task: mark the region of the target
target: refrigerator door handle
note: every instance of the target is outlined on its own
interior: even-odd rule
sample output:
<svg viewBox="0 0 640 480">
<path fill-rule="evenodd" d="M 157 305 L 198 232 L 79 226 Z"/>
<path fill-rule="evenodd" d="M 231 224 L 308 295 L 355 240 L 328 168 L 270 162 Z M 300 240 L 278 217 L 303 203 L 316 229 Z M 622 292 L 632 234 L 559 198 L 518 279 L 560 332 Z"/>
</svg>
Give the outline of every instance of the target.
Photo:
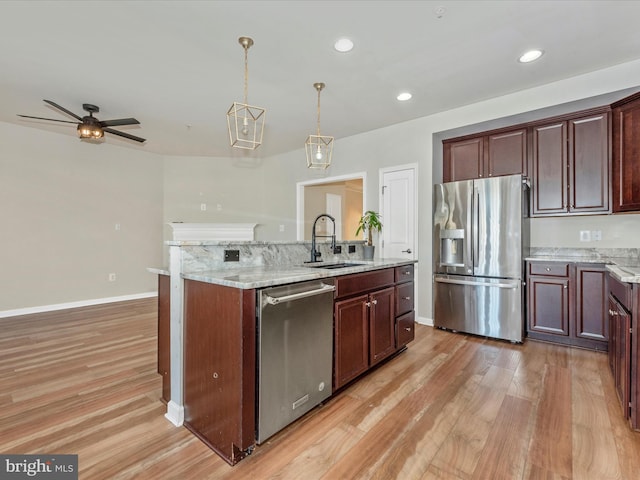
<svg viewBox="0 0 640 480">
<path fill-rule="evenodd" d="M 479 246 L 479 216 L 480 208 L 479 204 L 480 200 L 480 194 L 478 188 L 474 184 L 473 193 L 473 223 L 472 227 L 473 231 L 473 250 L 472 254 L 473 258 L 473 272 L 475 275 L 478 266 Z"/>
<path fill-rule="evenodd" d="M 517 282 L 513 283 L 491 283 L 479 281 L 461 280 L 435 277 L 435 281 L 441 283 L 445 283 L 463 285 L 494 287 L 509 289 L 515 289 L 519 286 Z"/>
</svg>

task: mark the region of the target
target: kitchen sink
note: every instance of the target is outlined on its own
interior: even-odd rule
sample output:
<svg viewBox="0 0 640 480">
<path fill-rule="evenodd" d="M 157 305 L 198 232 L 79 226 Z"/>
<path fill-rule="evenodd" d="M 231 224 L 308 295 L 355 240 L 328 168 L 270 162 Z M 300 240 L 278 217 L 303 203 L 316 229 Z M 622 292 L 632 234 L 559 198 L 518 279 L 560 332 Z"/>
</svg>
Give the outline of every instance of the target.
<svg viewBox="0 0 640 480">
<path fill-rule="evenodd" d="M 317 264 L 315 262 L 314 264 L 308 263 L 310 264 L 304 264 L 305 267 L 310 268 L 336 269 L 349 267 L 360 266 L 363 264 L 359 263 L 354 263 L 345 262 L 341 263 L 322 264 L 324 263 Z"/>
</svg>

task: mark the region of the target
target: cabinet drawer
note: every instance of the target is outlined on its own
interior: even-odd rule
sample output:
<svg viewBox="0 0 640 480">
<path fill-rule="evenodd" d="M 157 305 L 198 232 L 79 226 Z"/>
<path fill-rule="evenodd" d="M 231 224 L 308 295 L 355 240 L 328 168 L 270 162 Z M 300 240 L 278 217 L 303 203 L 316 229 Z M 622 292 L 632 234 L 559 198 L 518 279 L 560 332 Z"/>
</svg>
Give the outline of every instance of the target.
<svg viewBox="0 0 640 480">
<path fill-rule="evenodd" d="M 632 291 L 631 284 L 627 283 L 621 282 L 611 274 L 608 277 L 609 285 L 609 289 L 611 293 L 621 304 L 626 310 L 630 312 L 632 303 Z"/>
<path fill-rule="evenodd" d="M 414 340 L 415 336 L 415 313 L 413 311 L 401 316 L 397 318 L 396 325 L 397 330 L 396 334 L 397 342 L 397 348 L 400 348 Z"/>
<path fill-rule="evenodd" d="M 349 275 L 340 276 L 336 278 L 335 283 L 336 289 L 335 298 L 339 298 L 370 291 L 394 284 L 394 268 L 388 268 L 386 269 Z"/>
<path fill-rule="evenodd" d="M 395 286 L 395 315 L 398 316 L 414 310 L 414 282 L 409 282 Z"/>
<path fill-rule="evenodd" d="M 401 283 L 411 281 L 413 281 L 414 277 L 414 264 L 409 264 L 411 265 L 406 265 L 395 267 L 395 283 Z"/>
<path fill-rule="evenodd" d="M 539 275 L 550 276 L 567 277 L 569 274 L 569 264 L 561 262 L 529 262 L 529 275 Z"/>
</svg>

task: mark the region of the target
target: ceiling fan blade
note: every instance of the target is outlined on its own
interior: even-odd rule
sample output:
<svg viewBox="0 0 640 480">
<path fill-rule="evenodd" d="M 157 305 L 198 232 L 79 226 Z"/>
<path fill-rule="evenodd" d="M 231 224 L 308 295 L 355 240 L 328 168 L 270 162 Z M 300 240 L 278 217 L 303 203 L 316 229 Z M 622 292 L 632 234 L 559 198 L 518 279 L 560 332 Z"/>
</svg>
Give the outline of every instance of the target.
<svg viewBox="0 0 640 480">
<path fill-rule="evenodd" d="M 103 128 L 103 131 L 132 140 L 136 141 L 141 143 L 146 141 L 146 139 L 132 135 L 109 128 Z"/>
<path fill-rule="evenodd" d="M 47 100 L 42 100 L 45 102 L 56 108 L 69 115 L 81 121 L 82 121 L 82 117 L 81 117 L 76 114 L 57 104 L 51 101 Z"/>
<path fill-rule="evenodd" d="M 102 121 L 99 122 L 102 127 L 120 126 L 129 125 L 133 125 L 140 124 L 140 123 L 137 119 L 133 118 L 125 118 L 121 119 L 118 119 Z"/>
<path fill-rule="evenodd" d="M 17 114 L 18 116 L 26 118 L 37 119 L 51 121 L 57 122 L 68 123 L 76 124 L 79 122 L 72 121 L 68 121 L 64 120 L 54 119 L 39 117 L 23 115 Z"/>
</svg>

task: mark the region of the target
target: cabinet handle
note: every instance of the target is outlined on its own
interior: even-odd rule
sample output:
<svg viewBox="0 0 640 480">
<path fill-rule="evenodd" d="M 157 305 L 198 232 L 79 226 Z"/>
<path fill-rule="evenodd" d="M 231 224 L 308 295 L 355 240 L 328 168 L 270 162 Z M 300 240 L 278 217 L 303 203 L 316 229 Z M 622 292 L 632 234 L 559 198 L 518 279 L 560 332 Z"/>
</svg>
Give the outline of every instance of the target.
<svg viewBox="0 0 640 480">
<path fill-rule="evenodd" d="M 405 327 L 405 330 L 409 332 L 411 331 L 411 328 L 409 327 Z"/>
<path fill-rule="evenodd" d="M 405 275 L 411 275 L 411 271 L 407 271 L 409 270 L 405 271 L 402 273 Z"/>
<path fill-rule="evenodd" d="M 609 310 L 609 314 L 612 316 L 617 316 L 620 314 L 617 311 Z"/>
<path fill-rule="evenodd" d="M 365 302 L 365 304 L 367 307 L 371 307 L 371 302 Z"/>
<path fill-rule="evenodd" d="M 407 250 L 403 250 L 402 253 L 410 253 L 408 254 L 412 253 L 412 251 L 409 247 Z"/>
<path fill-rule="evenodd" d="M 411 300 L 411 297 L 409 296 L 405 296 L 407 297 L 401 297 L 405 300 Z"/>
<path fill-rule="evenodd" d="M 568 286 L 566 285 L 565 284 L 563 288 L 565 289 L 568 289 Z"/>
<path fill-rule="evenodd" d="M 378 304 L 377 303 L 377 300 L 373 299 L 371 303 L 374 305 Z"/>
</svg>

